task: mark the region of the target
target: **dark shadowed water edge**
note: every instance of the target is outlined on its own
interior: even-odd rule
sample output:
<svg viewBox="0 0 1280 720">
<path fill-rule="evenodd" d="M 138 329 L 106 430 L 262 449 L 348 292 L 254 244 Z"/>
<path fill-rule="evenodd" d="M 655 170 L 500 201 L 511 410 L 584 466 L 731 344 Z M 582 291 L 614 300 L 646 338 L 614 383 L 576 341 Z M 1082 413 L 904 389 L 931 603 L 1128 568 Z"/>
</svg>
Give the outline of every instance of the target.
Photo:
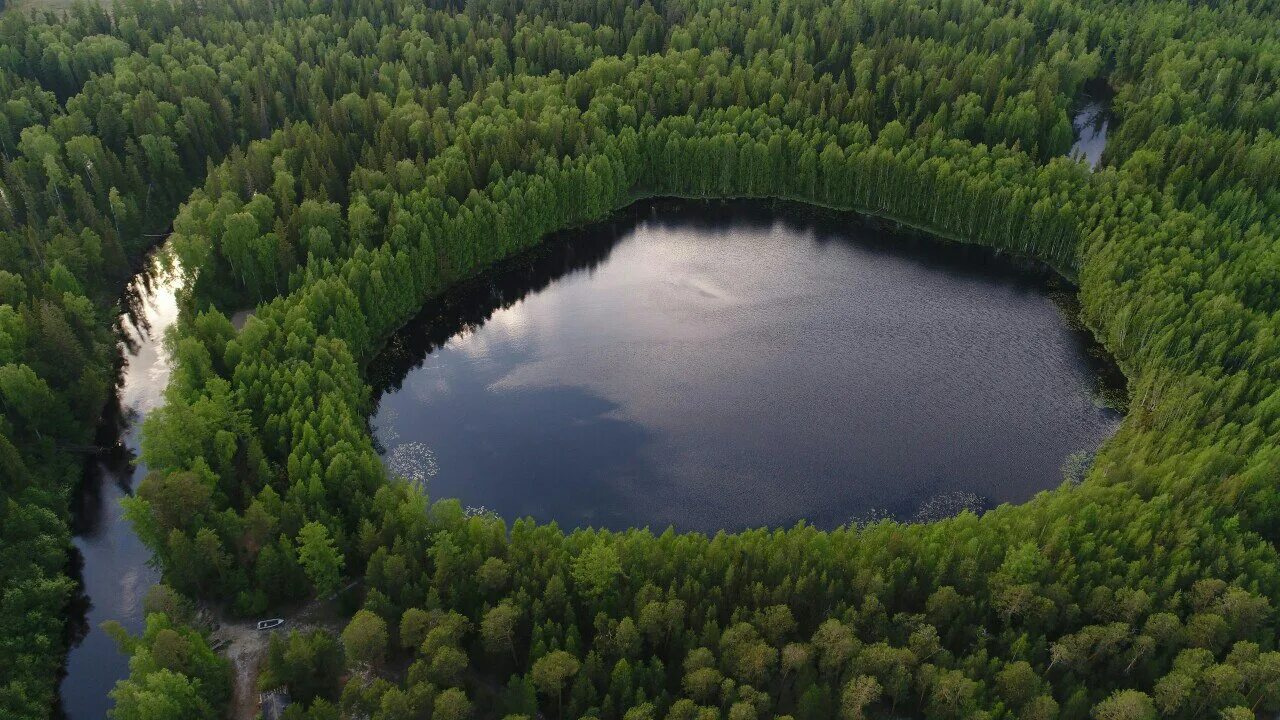
<svg viewBox="0 0 1280 720">
<path fill-rule="evenodd" d="M 878 516 L 925 520 L 1026 498 L 1063 482 L 1063 465 L 1077 465 L 1118 425 L 1124 378 L 1074 317 L 1072 288 L 1040 263 L 975 247 L 894 232 L 882 224 L 803 206 L 661 200 L 639 203 L 602 224 L 553 236 L 534 250 L 448 293 L 392 338 L 366 371 L 378 401 L 370 426 L 390 470 L 426 485 L 431 495 L 511 518 L 529 516 L 563 526 L 648 527 L 713 532 L 807 521 L 825 528 Z"/>
</svg>

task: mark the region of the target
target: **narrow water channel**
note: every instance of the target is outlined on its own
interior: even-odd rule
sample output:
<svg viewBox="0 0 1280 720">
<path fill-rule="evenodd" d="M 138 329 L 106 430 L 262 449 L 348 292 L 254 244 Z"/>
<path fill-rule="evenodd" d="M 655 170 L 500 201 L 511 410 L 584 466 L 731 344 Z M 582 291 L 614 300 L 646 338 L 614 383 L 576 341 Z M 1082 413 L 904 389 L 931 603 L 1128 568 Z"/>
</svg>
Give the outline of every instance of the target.
<svg viewBox="0 0 1280 720">
<path fill-rule="evenodd" d="M 73 505 L 74 546 L 79 556 L 83 596 L 73 611 L 84 614 L 72 620 L 78 638 L 70 650 L 60 696 L 62 713 L 71 720 L 102 720 L 111 704 L 108 693 L 128 671 L 127 659 L 100 628 L 101 623 L 113 619 L 135 634 L 143 628 L 142 602 L 148 589 L 159 580 L 159 573 L 148 564 L 151 555 L 124 518 L 120 500 L 133 492 L 145 473 L 145 467 L 136 464 L 142 419 L 161 402 L 169 374 L 169 363 L 161 341 L 165 331 L 178 317 L 176 294 L 181 282 L 178 273 L 168 269 L 158 251 L 130 284 L 123 297 L 124 310 L 119 321 L 123 365 L 115 399 L 98 433 L 97 444 L 107 450 L 87 462 L 83 482 Z"/>
</svg>

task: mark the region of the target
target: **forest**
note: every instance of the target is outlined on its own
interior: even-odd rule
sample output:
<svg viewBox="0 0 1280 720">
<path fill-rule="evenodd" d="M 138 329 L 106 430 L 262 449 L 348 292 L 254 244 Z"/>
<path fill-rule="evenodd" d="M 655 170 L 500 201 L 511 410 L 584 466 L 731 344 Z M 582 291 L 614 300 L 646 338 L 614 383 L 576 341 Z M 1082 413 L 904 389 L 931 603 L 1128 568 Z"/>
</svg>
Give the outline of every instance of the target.
<svg viewBox="0 0 1280 720">
<path fill-rule="evenodd" d="M 181 320 L 166 341 L 175 363 L 163 406 L 144 423 L 142 459 L 150 470 L 125 511 L 165 578 L 148 596 L 145 634 L 117 634 L 131 673 L 112 693 L 117 720 L 226 717 L 231 677 L 194 608 L 254 618 L 360 582 L 341 631 L 276 634 L 257 687 L 290 689 L 290 719 L 526 717 L 644 720 L 883 717 L 1072 719 L 1251 718 L 1280 711 L 1280 493 L 1280 8 L 1265 0 L 1196 3 L 1096 0 L 428 0 L 121 0 L 59 12 L 8 10 L 0 18 L 0 716 L 49 718 L 66 649 L 70 497 L 118 371 L 119 293 L 151 249 L 167 237 L 188 279 Z M 643 197 L 782 199 L 876 217 L 935 236 L 1039 259 L 1077 284 L 1084 320 L 1129 377 L 1130 413 L 1082 478 L 1016 505 L 920 525 L 884 521 L 823 531 L 808 525 L 709 536 L 654 528 L 612 532 L 473 513 L 386 473 L 370 436 L 368 365 L 387 338 L 442 292 L 559 230 L 599 220 Z M 1072 105 L 1091 81 L 1114 88 L 1116 124 L 1100 168 L 1070 158 Z M 246 305 L 257 310 L 240 331 L 228 315 Z"/>
</svg>

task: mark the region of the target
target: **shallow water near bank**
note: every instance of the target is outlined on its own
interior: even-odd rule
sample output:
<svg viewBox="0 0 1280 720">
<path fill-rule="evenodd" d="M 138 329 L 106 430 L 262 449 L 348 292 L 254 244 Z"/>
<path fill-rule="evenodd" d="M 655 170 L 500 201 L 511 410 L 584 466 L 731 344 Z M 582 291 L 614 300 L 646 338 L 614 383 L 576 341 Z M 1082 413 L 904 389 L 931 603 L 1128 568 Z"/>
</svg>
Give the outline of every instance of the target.
<svg viewBox="0 0 1280 720">
<path fill-rule="evenodd" d="M 1051 296 L 1067 291 L 1048 271 L 982 249 L 897 236 L 847 218 L 798 220 L 795 207 L 782 215 L 749 203 L 714 205 L 666 202 L 640 204 L 611 222 L 551 239 L 540 249 L 453 292 L 400 332 L 368 370 L 380 400 L 370 424 L 390 470 L 425 484 L 433 498 L 457 497 L 468 506 L 572 526 L 645 527 L 709 531 L 788 525 L 803 519 L 825 528 L 873 516 L 926 519 L 962 508 L 1020 501 L 1063 482 L 1063 464 L 1074 453 L 1094 450 L 1122 417 L 1098 399 L 1118 382 L 1104 359 Z"/>
<path fill-rule="evenodd" d="M 60 692 L 61 713 L 71 720 L 101 720 L 112 705 L 108 694 L 118 680 L 128 675 L 128 660 L 99 627 L 103 622 L 114 619 L 135 635 L 143 629 L 142 601 L 148 589 L 159 580 L 159 573 L 148 564 L 151 555 L 124 518 L 120 500 L 131 494 L 145 474 L 145 466 L 135 465 L 139 449 L 141 423 L 147 413 L 160 405 L 169 375 L 169 359 L 161 342 L 164 332 L 178 317 L 176 294 L 180 286 L 179 273 L 167 267 L 161 252 L 156 252 L 130 284 L 122 300 L 124 311 L 119 319 L 123 365 L 114 398 L 95 439 L 102 452 L 86 461 L 85 473 L 73 505 L 73 532 L 83 594 L 70 610 L 74 635 Z"/>
</svg>

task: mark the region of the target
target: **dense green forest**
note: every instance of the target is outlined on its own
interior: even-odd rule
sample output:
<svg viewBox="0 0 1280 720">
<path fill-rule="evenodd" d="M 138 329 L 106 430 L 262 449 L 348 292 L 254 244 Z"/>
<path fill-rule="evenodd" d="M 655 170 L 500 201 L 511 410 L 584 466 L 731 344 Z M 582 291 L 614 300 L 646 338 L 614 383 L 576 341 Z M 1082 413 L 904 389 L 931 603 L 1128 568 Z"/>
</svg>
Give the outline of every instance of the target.
<svg viewBox="0 0 1280 720">
<path fill-rule="evenodd" d="M 342 634 L 295 633 L 274 638 L 259 686 L 291 688 L 290 718 L 566 717 L 628 720 L 791 717 L 1244 718 L 1280 709 L 1276 607 L 1280 594 L 1280 230 L 1280 8 L 1262 0 L 1209 3 L 1089 0 L 558 0 L 407 3 L 403 0 L 131 0 L 55 14 L 0 14 L 0 688 L 0 716 L 47 716 L 64 651 L 69 496 L 115 375 L 117 295 L 148 249 L 167 236 L 189 279 L 165 404 L 145 424 L 142 457 L 151 469 L 126 511 L 166 575 L 141 638 L 121 638 L 132 673 L 114 692 L 118 719 L 222 717 L 229 671 L 192 619 L 193 600 L 252 616 L 363 580 L 359 606 Z M 1129 376 L 1131 412 L 1084 477 L 1021 505 L 919 526 L 884 522 L 823 532 L 808 526 L 720 535 L 572 530 L 472 513 L 386 475 L 366 426 L 372 395 L 362 371 L 387 337 L 442 291 L 562 228 L 596 221 L 644 196 L 780 198 L 872 215 L 935 235 L 1038 258 L 1078 283 L 1084 318 Z M 1064 157 L 1073 140 L 1069 111 L 1088 82 L 1114 87 L 1117 126 L 1098 170 Z M 225 313 L 249 304 L 258 310 L 240 332 Z"/>
</svg>

